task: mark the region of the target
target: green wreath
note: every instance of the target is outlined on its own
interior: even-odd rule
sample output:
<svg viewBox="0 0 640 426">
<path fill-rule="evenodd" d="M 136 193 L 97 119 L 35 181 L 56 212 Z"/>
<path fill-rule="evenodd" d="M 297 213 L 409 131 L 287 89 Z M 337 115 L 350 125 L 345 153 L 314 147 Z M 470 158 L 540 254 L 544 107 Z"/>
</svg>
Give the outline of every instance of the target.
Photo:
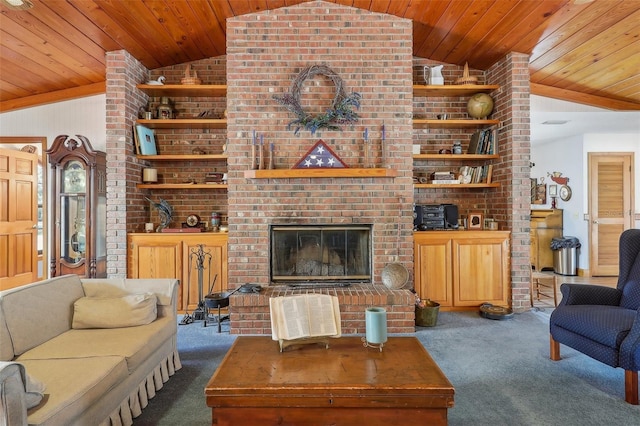
<svg viewBox="0 0 640 426">
<path fill-rule="evenodd" d="M 344 89 L 342 79 L 333 71 L 328 67 L 324 65 L 314 65 L 303 69 L 292 84 L 290 92 L 282 96 L 272 96 L 276 101 L 287 109 L 295 114 L 297 118 L 288 124 L 288 128 L 295 126 L 294 134 L 298 134 L 302 127 L 310 131 L 312 135 L 319 129 L 325 128 L 329 130 L 341 130 L 340 124 L 353 123 L 358 122 L 359 116 L 352 108 L 359 109 L 361 94 L 354 92 L 347 95 Z M 322 75 L 331 79 L 336 89 L 336 91 L 331 108 L 324 113 L 313 116 L 305 112 L 300 103 L 300 94 L 304 81 L 317 75 Z"/>
</svg>

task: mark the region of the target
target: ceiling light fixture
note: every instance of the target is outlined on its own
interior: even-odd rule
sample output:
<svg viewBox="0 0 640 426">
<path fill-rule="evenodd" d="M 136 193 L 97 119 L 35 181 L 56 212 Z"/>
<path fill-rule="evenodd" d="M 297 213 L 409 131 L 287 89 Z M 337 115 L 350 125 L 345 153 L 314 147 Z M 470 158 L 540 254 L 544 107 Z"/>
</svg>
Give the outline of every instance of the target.
<svg viewBox="0 0 640 426">
<path fill-rule="evenodd" d="M 540 124 L 547 125 L 563 125 L 569 122 L 569 120 L 548 120 L 543 122 Z"/>
<path fill-rule="evenodd" d="M 9 8 L 15 10 L 25 10 L 30 9 L 33 7 L 33 3 L 29 0 L 1 0 L 3 4 L 4 4 Z"/>
</svg>

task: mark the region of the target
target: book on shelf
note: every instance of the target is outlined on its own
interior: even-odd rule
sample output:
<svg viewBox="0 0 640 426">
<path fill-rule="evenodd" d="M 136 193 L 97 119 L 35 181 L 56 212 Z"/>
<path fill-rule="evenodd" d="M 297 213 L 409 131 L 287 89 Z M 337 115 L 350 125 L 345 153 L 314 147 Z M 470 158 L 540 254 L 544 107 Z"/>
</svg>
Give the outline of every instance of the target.
<svg viewBox="0 0 640 426">
<path fill-rule="evenodd" d="M 484 129 L 476 131 L 471 135 L 467 153 L 470 154 L 485 154 L 491 155 L 497 153 L 496 145 L 497 143 L 497 128 L 491 128 L 489 129 Z"/>
<path fill-rule="evenodd" d="M 427 183 L 432 184 L 458 184 L 461 182 L 457 179 L 445 179 L 441 180 L 435 179 L 431 179 L 433 180 L 428 180 Z"/>
<path fill-rule="evenodd" d="M 324 294 L 305 294 L 301 295 L 274 297 L 269 300 L 271 318 L 272 340 L 290 340 L 310 338 L 333 337 L 341 337 L 341 323 L 338 297 Z"/>
<path fill-rule="evenodd" d="M 447 171 L 448 172 L 435 172 L 430 175 L 430 179 L 433 180 L 455 180 L 456 178 L 455 174 L 451 172 Z"/>
<path fill-rule="evenodd" d="M 462 166 L 459 171 L 461 176 L 470 176 L 469 183 L 485 183 L 489 184 L 492 180 L 493 164 L 481 166 Z"/>
</svg>

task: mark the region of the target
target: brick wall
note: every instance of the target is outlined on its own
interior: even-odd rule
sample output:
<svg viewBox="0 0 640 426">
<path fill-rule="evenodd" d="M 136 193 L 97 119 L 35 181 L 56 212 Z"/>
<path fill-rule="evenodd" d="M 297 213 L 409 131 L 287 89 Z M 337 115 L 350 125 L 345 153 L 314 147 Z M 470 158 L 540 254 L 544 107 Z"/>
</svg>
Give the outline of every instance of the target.
<svg viewBox="0 0 640 426">
<path fill-rule="evenodd" d="M 142 167 L 135 158 L 132 131 L 139 107 L 146 103 L 147 97 L 135 88 L 136 84 L 146 80 L 149 71 L 126 51 L 114 51 L 106 54 L 106 112 L 107 198 L 107 273 L 109 277 L 127 277 L 127 255 L 126 234 L 135 230 L 146 221 L 149 214 L 144 208 L 149 204 L 143 202 L 142 196 L 135 186 L 140 180 Z"/>
<path fill-rule="evenodd" d="M 495 97 L 497 117 L 501 122 L 501 157 L 495 177 L 500 180 L 501 186 L 496 198 L 490 200 L 497 215 L 511 232 L 511 272 L 512 308 L 519 312 L 530 308 L 529 292 L 530 288 L 530 208 L 530 94 L 528 56 L 520 53 L 511 53 L 487 70 L 486 77 L 489 84 L 498 84 L 502 87 Z"/>
</svg>

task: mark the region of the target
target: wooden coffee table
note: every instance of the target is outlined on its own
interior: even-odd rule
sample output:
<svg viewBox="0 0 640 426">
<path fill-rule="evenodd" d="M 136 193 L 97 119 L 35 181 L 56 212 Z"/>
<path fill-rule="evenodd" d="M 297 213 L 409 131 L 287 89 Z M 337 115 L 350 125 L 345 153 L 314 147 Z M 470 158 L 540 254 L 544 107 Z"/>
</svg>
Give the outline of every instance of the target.
<svg viewBox="0 0 640 426">
<path fill-rule="evenodd" d="M 454 406 L 454 388 L 416 337 L 389 337 L 382 351 L 364 347 L 360 337 L 350 336 L 331 340 L 329 349 L 321 345 L 307 345 L 280 353 L 279 343 L 266 336 L 242 336 L 237 338 L 205 388 L 206 403 L 212 410 L 212 424 L 219 425 L 257 424 L 262 425 L 310 425 L 321 424 L 350 425 L 399 425 L 416 424 L 447 425 L 447 409 Z"/>
</svg>

